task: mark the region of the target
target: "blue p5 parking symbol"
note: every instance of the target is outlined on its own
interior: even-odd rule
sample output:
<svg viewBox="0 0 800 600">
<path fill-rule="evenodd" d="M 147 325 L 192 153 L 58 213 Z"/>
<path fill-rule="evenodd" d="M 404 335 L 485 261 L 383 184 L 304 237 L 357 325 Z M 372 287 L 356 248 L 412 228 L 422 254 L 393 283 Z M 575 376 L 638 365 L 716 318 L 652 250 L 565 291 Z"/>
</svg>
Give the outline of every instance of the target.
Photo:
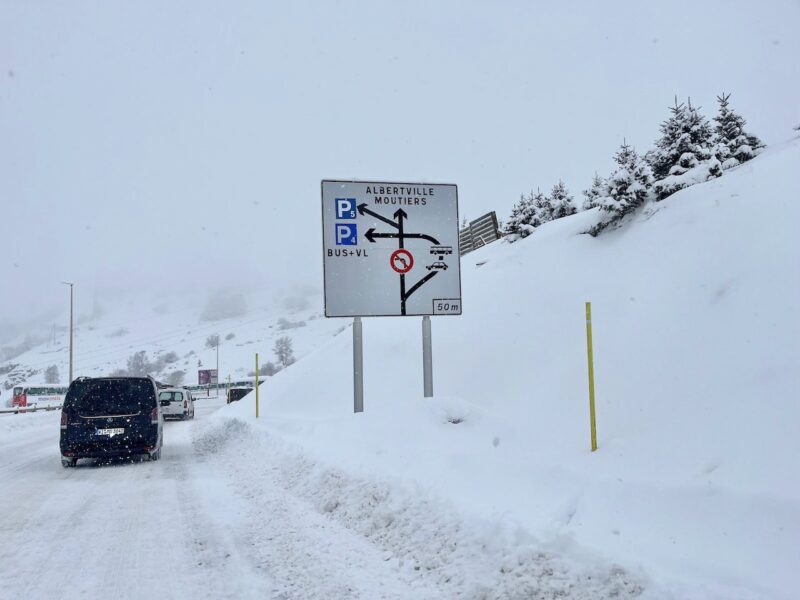
<svg viewBox="0 0 800 600">
<path fill-rule="evenodd" d="M 357 228 L 356 224 L 349 224 L 335 223 L 335 241 L 336 245 L 357 245 Z"/>
<path fill-rule="evenodd" d="M 356 202 L 355 198 L 335 198 L 336 208 L 336 219 L 356 219 Z"/>
</svg>

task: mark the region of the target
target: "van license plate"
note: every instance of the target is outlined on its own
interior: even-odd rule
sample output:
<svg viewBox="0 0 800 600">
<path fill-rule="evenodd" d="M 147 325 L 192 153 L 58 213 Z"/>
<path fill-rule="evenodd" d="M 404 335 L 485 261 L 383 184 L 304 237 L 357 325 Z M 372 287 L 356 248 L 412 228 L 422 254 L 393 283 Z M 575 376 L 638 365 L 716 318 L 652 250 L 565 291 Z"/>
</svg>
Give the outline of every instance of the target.
<svg viewBox="0 0 800 600">
<path fill-rule="evenodd" d="M 120 435 L 124 434 L 125 428 L 105 428 L 103 429 L 96 429 L 96 435 L 101 436 L 106 436 L 113 437 L 116 435 Z"/>
</svg>

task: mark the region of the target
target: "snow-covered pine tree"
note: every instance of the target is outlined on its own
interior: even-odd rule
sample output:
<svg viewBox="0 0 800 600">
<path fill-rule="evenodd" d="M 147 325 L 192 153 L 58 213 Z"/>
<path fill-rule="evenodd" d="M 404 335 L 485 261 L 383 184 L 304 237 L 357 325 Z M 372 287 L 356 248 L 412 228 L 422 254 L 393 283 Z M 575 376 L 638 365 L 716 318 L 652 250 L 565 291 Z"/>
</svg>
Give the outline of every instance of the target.
<svg viewBox="0 0 800 600">
<path fill-rule="evenodd" d="M 537 227 L 553 219 L 553 211 L 549 198 L 537 188 L 537 192 L 530 197 L 535 211 L 536 221 L 536 225 Z"/>
<path fill-rule="evenodd" d="M 505 233 L 508 235 L 521 235 L 520 228 L 522 221 L 522 216 L 525 204 L 525 196 L 521 193 L 519 201 L 514 204 L 510 215 L 506 223 L 506 228 Z"/>
<path fill-rule="evenodd" d="M 653 182 L 652 170 L 646 160 L 635 152 L 635 150 L 624 141 L 614 158 L 618 166 L 606 181 L 606 194 L 597 199 L 597 204 L 603 210 L 612 214 L 612 219 L 602 225 L 598 231 L 610 224 L 615 222 L 644 204 L 648 199 Z"/>
<path fill-rule="evenodd" d="M 597 199 L 606 195 L 606 181 L 595 172 L 591 187 L 587 190 L 581 191 L 585 199 L 582 206 L 582 210 L 588 210 L 597 206 L 598 206 Z"/>
<path fill-rule="evenodd" d="M 683 129 L 682 123 L 685 119 L 685 108 L 683 104 L 678 104 L 676 96 L 674 107 L 670 107 L 670 117 L 660 124 L 661 138 L 657 140 L 653 149 L 646 153 L 646 158 L 651 167 L 655 178 L 660 179 L 667 176 L 672 166 L 677 163 L 680 156 L 677 148 Z"/>
<path fill-rule="evenodd" d="M 672 114 L 661 126 L 662 137 L 656 142 L 656 148 L 647 153 L 646 158 L 652 169 L 655 179 L 654 189 L 657 200 L 662 200 L 678 190 L 723 174 L 721 165 L 711 150 L 713 131 L 707 120 L 691 102 L 678 104 L 676 99 L 675 107 L 669 109 Z"/>
<path fill-rule="evenodd" d="M 746 122 L 744 118 L 732 110 L 729 105 L 730 94 L 724 94 L 716 97 L 719 104 L 719 110 L 717 116 L 713 118 L 716 123 L 714 142 L 714 150 L 717 158 L 721 163 L 723 169 L 728 169 L 734 167 L 755 157 L 765 146 L 758 137 L 747 133 L 744 129 Z"/>
<path fill-rule="evenodd" d="M 522 238 L 526 237 L 532 233 L 534 228 L 541 224 L 537 216 L 537 211 L 534 202 L 534 195 L 532 191 L 529 196 L 521 195 L 519 200 L 512 209 L 512 213 L 507 222 L 506 229 L 506 233 L 512 235 L 517 235 Z"/>
<path fill-rule="evenodd" d="M 551 210 L 551 217 L 553 220 L 558 219 L 575 214 L 577 211 L 573 198 L 567 190 L 563 181 L 559 180 L 557 184 L 554 186 L 548 199 Z"/>
</svg>

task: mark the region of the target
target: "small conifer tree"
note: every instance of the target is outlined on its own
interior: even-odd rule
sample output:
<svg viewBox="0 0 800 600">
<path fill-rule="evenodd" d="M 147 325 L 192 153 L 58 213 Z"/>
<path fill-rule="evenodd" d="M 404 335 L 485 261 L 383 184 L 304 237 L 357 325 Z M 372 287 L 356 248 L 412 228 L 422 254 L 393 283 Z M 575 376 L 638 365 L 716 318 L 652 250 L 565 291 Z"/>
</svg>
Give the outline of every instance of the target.
<svg viewBox="0 0 800 600">
<path fill-rule="evenodd" d="M 607 194 L 606 193 L 606 181 L 595 172 L 590 189 L 586 189 L 582 193 L 585 198 L 582 206 L 582 210 L 588 210 L 597 206 L 598 206 L 597 199 Z"/>
<path fill-rule="evenodd" d="M 554 186 L 548 199 L 551 210 L 551 219 L 558 219 L 575 214 L 577 211 L 573 198 L 569 193 L 563 181 L 559 180 L 557 184 Z"/>
<path fill-rule="evenodd" d="M 553 219 L 553 212 L 549 197 L 537 189 L 537 192 L 531 198 L 533 206 L 535 210 L 535 226 L 537 227 Z"/>
<path fill-rule="evenodd" d="M 670 109 L 672 114 L 661 126 L 662 137 L 656 142 L 656 147 L 646 155 L 656 180 L 654 187 L 657 200 L 661 200 L 681 189 L 722 175 L 722 166 L 712 151 L 713 131 L 707 120 L 699 111 L 699 107 L 693 107 L 690 101 L 686 104 L 678 104 L 676 98 L 676 105 Z"/>
<path fill-rule="evenodd" d="M 652 172 L 650 167 L 644 159 L 636 153 L 635 149 L 624 141 L 614 158 L 617 167 L 607 180 L 606 187 L 606 194 L 599 198 L 597 202 L 601 209 L 612 214 L 612 218 L 605 226 L 619 220 L 624 216 L 634 211 L 645 203 L 648 199 L 653 182 Z"/>
<path fill-rule="evenodd" d="M 715 154 L 723 169 L 729 169 L 754 158 L 765 146 L 758 137 L 748 133 L 744 130 L 746 123 L 744 118 L 732 110 L 729 105 L 730 94 L 721 94 L 717 99 L 719 106 L 718 115 L 714 117 L 715 125 L 714 148 Z"/>
<path fill-rule="evenodd" d="M 506 225 L 506 232 L 523 238 L 533 233 L 533 230 L 541 224 L 534 201 L 535 196 L 532 191 L 530 195 L 521 195 L 519 200 L 512 209 L 512 213 Z"/>
</svg>

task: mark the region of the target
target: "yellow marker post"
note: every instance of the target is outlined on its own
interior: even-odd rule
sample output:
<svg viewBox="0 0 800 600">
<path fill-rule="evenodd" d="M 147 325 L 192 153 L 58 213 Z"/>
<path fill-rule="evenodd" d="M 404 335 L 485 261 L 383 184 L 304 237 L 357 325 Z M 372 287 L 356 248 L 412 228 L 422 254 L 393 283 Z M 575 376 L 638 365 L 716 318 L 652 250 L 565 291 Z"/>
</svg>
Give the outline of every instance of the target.
<svg viewBox="0 0 800 600">
<path fill-rule="evenodd" d="M 258 352 L 255 355 L 256 366 L 255 373 L 255 391 L 256 397 L 255 395 L 256 403 L 256 418 L 259 418 L 259 381 L 258 377 L 259 373 L 259 369 Z"/>
<path fill-rule="evenodd" d="M 591 319 L 591 302 L 585 302 L 586 314 L 586 326 L 587 344 L 588 366 L 589 389 L 590 411 L 591 445 L 592 452 L 597 450 L 596 420 L 595 407 L 594 373 L 593 366 L 592 322 Z"/>
</svg>

